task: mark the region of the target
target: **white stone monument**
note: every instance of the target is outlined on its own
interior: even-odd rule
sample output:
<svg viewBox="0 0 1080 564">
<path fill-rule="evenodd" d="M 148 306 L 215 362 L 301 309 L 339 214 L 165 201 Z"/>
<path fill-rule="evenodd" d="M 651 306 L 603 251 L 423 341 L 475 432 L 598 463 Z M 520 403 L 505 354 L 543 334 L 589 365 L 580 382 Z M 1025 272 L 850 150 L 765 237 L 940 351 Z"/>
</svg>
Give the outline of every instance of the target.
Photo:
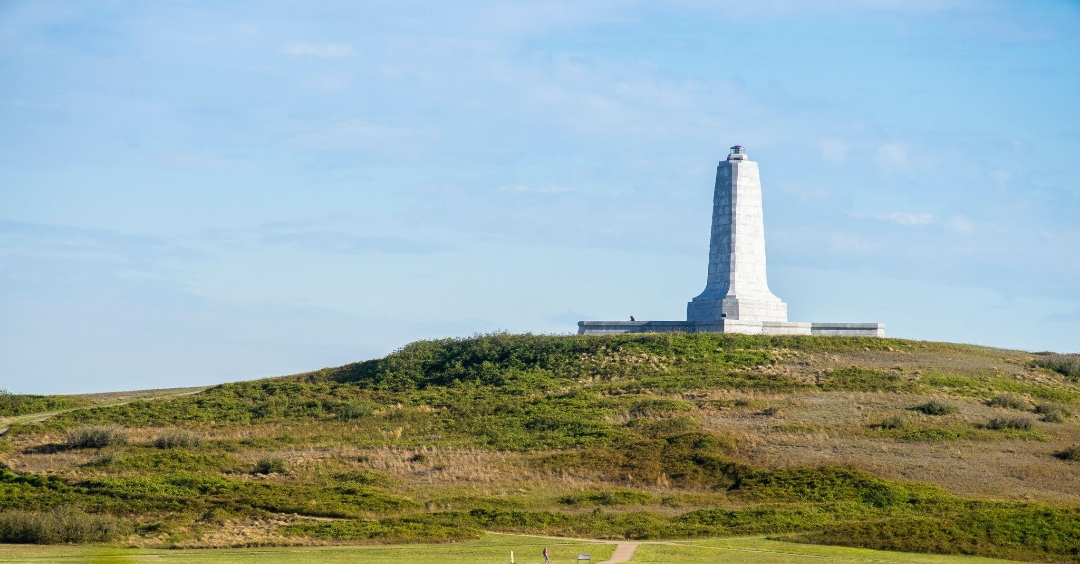
<svg viewBox="0 0 1080 564">
<path fill-rule="evenodd" d="M 808 334 L 859 336 L 884 336 L 884 325 L 877 323 L 822 323 L 788 322 L 787 305 L 770 291 L 767 283 L 764 229 L 761 186 L 758 165 L 749 159 L 741 146 L 735 145 L 726 160 L 719 163 L 715 182 L 707 283 L 703 292 L 687 304 L 687 321 L 580 321 L 578 334 L 604 334 L 634 332 L 704 331 L 761 334 Z"/>
</svg>

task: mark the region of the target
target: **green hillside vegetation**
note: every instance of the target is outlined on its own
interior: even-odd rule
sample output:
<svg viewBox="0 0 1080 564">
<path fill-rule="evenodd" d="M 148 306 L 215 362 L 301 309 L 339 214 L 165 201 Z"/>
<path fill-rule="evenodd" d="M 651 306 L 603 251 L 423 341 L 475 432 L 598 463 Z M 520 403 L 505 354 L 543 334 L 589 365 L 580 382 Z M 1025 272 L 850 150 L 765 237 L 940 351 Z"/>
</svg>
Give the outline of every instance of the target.
<svg viewBox="0 0 1080 564">
<path fill-rule="evenodd" d="M 0 389 L 0 417 L 12 417 L 22 415 L 57 411 L 87 404 L 85 400 L 72 396 L 49 396 L 13 394 L 4 389 Z"/>
<path fill-rule="evenodd" d="M 1038 354 L 892 339 L 663 334 L 578 337 L 494 334 L 475 338 L 417 342 L 381 359 L 293 376 L 215 386 L 199 393 L 103 406 L 77 402 L 42 422 L 15 422 L 0 441 L 0 541 L 17 542 L 38 530 L 42 540 L 60 516 L 93 524 L 82 539 L 140 546 L 197 547 L 337 543 L 447 542 L 478 538 L 483 530 L 603 538 L 671 539 L 764 534 L 793 541 L 919 552 L 958 553 L 1017 559 L 1080 561 L 1080 425 L 1074 415 L 1080 401 L 1077 355 Z"/>
</svg>

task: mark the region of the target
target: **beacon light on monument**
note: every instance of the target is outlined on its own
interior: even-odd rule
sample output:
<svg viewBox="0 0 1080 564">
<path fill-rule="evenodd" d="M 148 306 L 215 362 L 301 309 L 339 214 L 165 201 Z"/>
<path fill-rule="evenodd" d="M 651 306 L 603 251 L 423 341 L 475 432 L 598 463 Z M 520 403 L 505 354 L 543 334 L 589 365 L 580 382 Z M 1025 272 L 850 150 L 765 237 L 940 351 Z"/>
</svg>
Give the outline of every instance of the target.
<svg viewBox="0 0 1080 564">
<path fill-rule="evenodd" d="M 791 322 L 787 320 L 787 304 L 770 291 L 767 284 L 765 245 L 761 188 L 758 164 L 748 158 L 742 146 L 735 145 L 726 160 L 719 163 L 715 182 L 707 283 L 704 291 L 688 303 L 686 321 L 578 321 L 578 334 L 605 334 L 647 332 L 726 332 L 730 333 L 861 336 L 884 337 L 884 325 L 879 323 L 821 323 Z"/>
</svg>

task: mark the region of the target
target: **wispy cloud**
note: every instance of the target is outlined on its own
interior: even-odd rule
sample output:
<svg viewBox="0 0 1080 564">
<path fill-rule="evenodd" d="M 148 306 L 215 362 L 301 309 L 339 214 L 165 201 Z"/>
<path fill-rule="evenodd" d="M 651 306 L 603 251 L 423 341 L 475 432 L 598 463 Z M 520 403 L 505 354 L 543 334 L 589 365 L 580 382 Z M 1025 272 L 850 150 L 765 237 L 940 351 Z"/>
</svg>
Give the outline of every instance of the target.
<svg viewBox="0 0 1080 564">
<path fill-rule="evenodd" d="M 287 55 L 296 56 L 307 56 L 321 58 L 337 58 L 354 56 L 357 54 L 350 44 L 317 44 L 301 42 L 287 43 L 282 49 L 282 52 Z"/>
<path fill-rule="evenodd" d="M 187 260 L 207 256 L 203 252 L 180 245 L 171 240 L 159 237 L 128 234 L 110 230 L 82 228 L 62 225 L 40 224 L 0 219 L 0 259 L 12 256 L 29 256 L 37 258 L 64 258 L 111 265 L 129 272 L 154 270 L 163 261 Z"/>
<path fill-rule="evenodd" d="M 883 168 L 894 170 L 901 170 L 907 168 L 909 161 L 908 153 L 905 145 L 894 143 L 882 144 L 878 149 L 876 157 L 876 162 Z"/>
<path fill-rule="evenodd" d="M 251 229 L 217 229 L 204 232 L 212 245 L 236 248 L 249 248 L 263 245 L 291 247 L 314 252 L 351 255 L 365 253 L 412 254 L 430 254 L 452 250 L 450 245 L 439 242 L 393 236 L 352 234 L 342 230 L 320 227 L 320 222 L 312 220 L 304 221 L 278 222 L 267 223 Z"/>
<path fill-rule="evenodd" d="M 823 159 L 836 163 L 840 163 L 845 161 L 849 152 L 852 148 L 852 144 L 840 139 L 832 138 L 821 138 L 815 144 L 821 154 Z"/>
<path fill-rule="evenodd" d="M 960 233 L 969 233 L 975 230 L 975 225 L 972 221 L 961 215 L 954 215 L 944 219 L 932 213 L 908 213 L 894 212 L 887 214 L 859 214 L 855 213 L 849 214 L 851 217 L 878 220 L 908 227 L 941 226 Z"/>
<path fill-rule="evenodd" d="M 429 254 L 447 250 L 451 247 L 439 243 L 396 237 L 366 236 L 358 236 L 336 231 L 311 230 L 311 231 L 264 233 L 258 238 L 259 242 L 270 244 L 291 246 L 308 250 L 340 254 L 354 254 L 368 252 L 406 254 Z"/>
</svg>

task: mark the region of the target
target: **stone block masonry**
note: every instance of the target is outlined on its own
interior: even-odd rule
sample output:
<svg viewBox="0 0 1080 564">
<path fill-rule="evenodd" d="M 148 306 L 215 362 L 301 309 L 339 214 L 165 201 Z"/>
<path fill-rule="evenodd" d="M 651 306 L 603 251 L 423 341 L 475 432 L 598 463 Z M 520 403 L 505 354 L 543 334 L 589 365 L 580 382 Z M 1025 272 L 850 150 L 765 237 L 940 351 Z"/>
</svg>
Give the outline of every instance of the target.
<svg viewBox="0 0 1080 564">
<path fill-rule="evenodd" d="M 585 335 L 680 332 L 694 333 L 699 332 L 713 332 L 768 335 L 807 335 L 884 337 L 885 325 L 880 323 L 822 323 L 778 322 L 746 322 L 737 320 L 719 322 L 661 321 L 578 321 L 578 334 Z"/>
<path fill-rule="evenodd" d="M 879 323 L 820 323 L 788 322 L 787 305 L 769 290 L 767 280 L 761 184 L 758 164 L 748 158 L 742 146 L 733 146 L 727 159 L 719 163 L 715 182 L 707 282 L 704 291 L 687 303 L 687 321 L 579 321 L 577 333 L 585 335 L 651 332 L 714 332 L 783 335 L 884 336 L 884 325 Z"/>
</svg>

